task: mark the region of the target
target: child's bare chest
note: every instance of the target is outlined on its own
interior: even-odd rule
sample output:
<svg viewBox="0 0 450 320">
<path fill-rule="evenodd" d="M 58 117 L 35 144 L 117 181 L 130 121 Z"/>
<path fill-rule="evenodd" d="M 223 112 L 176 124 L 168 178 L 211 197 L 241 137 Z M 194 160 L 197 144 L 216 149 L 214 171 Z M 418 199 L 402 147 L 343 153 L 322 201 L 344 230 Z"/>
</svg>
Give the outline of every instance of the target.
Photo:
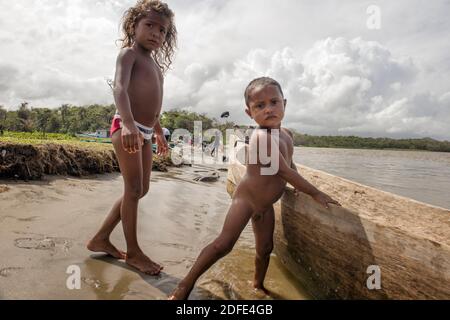
<svg viewBox="0 0 450 320">
<path fill-rule="evenodd" d="M 133 68 L 132 74 L 130 82 L 147 90 L 162 91 L 162 77 L 161 72 L 155 62 L 149 59 L 138 58 Z"/>
<path fill-rule="evenodd" d="M 144 119 L 157 117 L 162 107 L 163 87 L 163 81 L 161 71 L 154 61 L 150 59 L 138 58 L 136 61 L 132 71 L 128 91 L 133 113 L 136 118 L 146 121 Z"/>
</svg>

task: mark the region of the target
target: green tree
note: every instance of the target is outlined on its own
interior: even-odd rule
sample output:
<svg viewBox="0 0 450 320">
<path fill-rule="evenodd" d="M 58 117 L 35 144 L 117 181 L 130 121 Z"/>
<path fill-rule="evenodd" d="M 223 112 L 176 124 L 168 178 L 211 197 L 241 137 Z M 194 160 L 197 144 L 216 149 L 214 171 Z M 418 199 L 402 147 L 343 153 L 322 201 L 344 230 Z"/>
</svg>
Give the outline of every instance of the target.
<svg viewBox="0 0 450 320">
<path fill-rule="evenodd" d="M 52 112 L 48 121 L 48 125 L 47 128 L 48 132 L 52 133 L 56 133 L 61 132 L 62 125 L 61 120 L 57 113 L 58 112 Z"/>
<path fill-rule="evenodd" d="M 49 109 L 46 108 L 42 109 L 37 109 L 35 110 L 37 118 L 37 124 L 38 130 L 42 132 L 44 138 L 46 137 L 47 129 L 49 123 L 52 116 L 52 111 Z"/>
<path fill-rule="evenodd" d="M 31 110 L 28 105 L 28 102 L 23 102 L 19 108 L 17 115 L 20 122 L 20 127 L 21 125 L 20 131 L 27 132 L 32 132 L 33 130 L 33 125 L 32 114 Z"/>
<path fill-rule="evenodd" d="M 6 122 L 7 112 L 4 106 L 0 105 L 0 135 L 3 135 L 6 128 Z"/>
<path fill-rule="evenodd" d="M 70 106 L 68 104 L 64 104 L 60 107 L 59 111 L 61 115 L 61 127 L 63 132 L 66 133 L 68 128 L 68 119 Z"/>
</svg>

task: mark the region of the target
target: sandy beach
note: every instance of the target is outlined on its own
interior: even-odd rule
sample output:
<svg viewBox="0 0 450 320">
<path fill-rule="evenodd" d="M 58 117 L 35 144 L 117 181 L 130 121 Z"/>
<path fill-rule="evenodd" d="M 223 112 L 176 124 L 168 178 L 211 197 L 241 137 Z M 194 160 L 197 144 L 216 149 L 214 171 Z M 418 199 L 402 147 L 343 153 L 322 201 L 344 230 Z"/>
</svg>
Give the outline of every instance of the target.
<svg viewBox="0 0 450 320">
<path fill-rule="evenodd" d="M 150 192 L 139 204 L 139 238 L 143 249 L 154 260 L 164 265 L 164 272 L 158 277 L 147 276 L 131 269 L 125 263 L 102 255 L 90 253 L 85 247 L 86 242 L 93 234 L 105 217 L 115 199 L 121 194 L 123 186 L 120 174 L 109 174 L 79 178 L 46 176 L 42 182 L 22 182 L 0 181 L 0 252 L 0 299 L 165 299 L 191 266 L 202 248 L 219 233 L 230 201 L 226 188 L 226 172 L 220 172 L 220 181 L 207 183 L 194 181 L 195 177 L 214 168 L 201 166 L 170 168 L 167 173 L 153 172 Z M 190 299 L 306 299 L 310 297 L 282 266 L 273 254 L 267 278 L 266 285 L 272 292 L 271 296 L 262 296 L 252 290 L 254 247 L 252 229 L 248 225 L 232 253 L 214 266 L 199 281 Z M 68 290 L 66 283 L 68 277 L 67 268 L 73 265 L 79 266 L 81 271 L 81 290 Z M 110 239 L 121 249 L 125 249 L 122 230 L 120 224 Z"/>
</svg>

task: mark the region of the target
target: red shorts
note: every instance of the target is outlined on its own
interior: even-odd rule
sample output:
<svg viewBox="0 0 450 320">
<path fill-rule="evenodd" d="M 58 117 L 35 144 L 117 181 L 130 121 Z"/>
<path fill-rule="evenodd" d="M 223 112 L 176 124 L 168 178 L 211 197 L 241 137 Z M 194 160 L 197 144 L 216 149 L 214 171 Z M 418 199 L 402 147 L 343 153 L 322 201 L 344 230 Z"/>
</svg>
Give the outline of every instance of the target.
<svg viewBox="0 0 450 320">
<path fill-rule="evenodd" d="M 114 133 L 120 129 L 121 129 L 121 119 L 118 117 L 114 117 L 112 123 L 110 130 L 110 137 L 112 137 Z"/>
</svg>

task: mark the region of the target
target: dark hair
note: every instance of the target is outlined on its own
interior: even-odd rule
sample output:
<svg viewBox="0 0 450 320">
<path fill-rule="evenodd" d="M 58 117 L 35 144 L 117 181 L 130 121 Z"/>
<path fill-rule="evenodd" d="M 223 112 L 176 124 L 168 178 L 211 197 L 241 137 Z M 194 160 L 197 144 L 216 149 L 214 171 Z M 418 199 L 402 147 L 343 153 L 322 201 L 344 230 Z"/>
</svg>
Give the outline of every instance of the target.
<svg viewBox="0 0 450 320">
<path fill-rule="evenodd" d="M 280 83 L 275 80 L 269 77 L 261 77 L 255 79 L 250 82 L 246 89 L 244 94 L 245 98 L 246 105 L 249 106 L 249 102 L 250 96 L 251 91 L 257 87 L 261 86 L 264 87 L 269 85 L 273 85 L 277 87 L 279 90 L 282 96 L 284 97 L 284 95 Z"/>
<path fill-rule="evenodd" d="M 135 30 L 136 26 L 141 19 L 147 15 L 149 11 L 153 11 L 169 19 L 170 23 L 162 48 L 156 51 L 152 52 L 152 56 L 157 64 L 164 73 L 170 67 L 177 43 L 177 30 L 174 23 L 174 14 L 167 4 L 158 0 L 139 0 L 136 5 L 128 9 L 125 13 L 122 19 L 122 31 L 124 34 L 124 38 L 119 40 L 122 41 L 122 48 L 130 47 L 134 44 Z"/>
</svg>

